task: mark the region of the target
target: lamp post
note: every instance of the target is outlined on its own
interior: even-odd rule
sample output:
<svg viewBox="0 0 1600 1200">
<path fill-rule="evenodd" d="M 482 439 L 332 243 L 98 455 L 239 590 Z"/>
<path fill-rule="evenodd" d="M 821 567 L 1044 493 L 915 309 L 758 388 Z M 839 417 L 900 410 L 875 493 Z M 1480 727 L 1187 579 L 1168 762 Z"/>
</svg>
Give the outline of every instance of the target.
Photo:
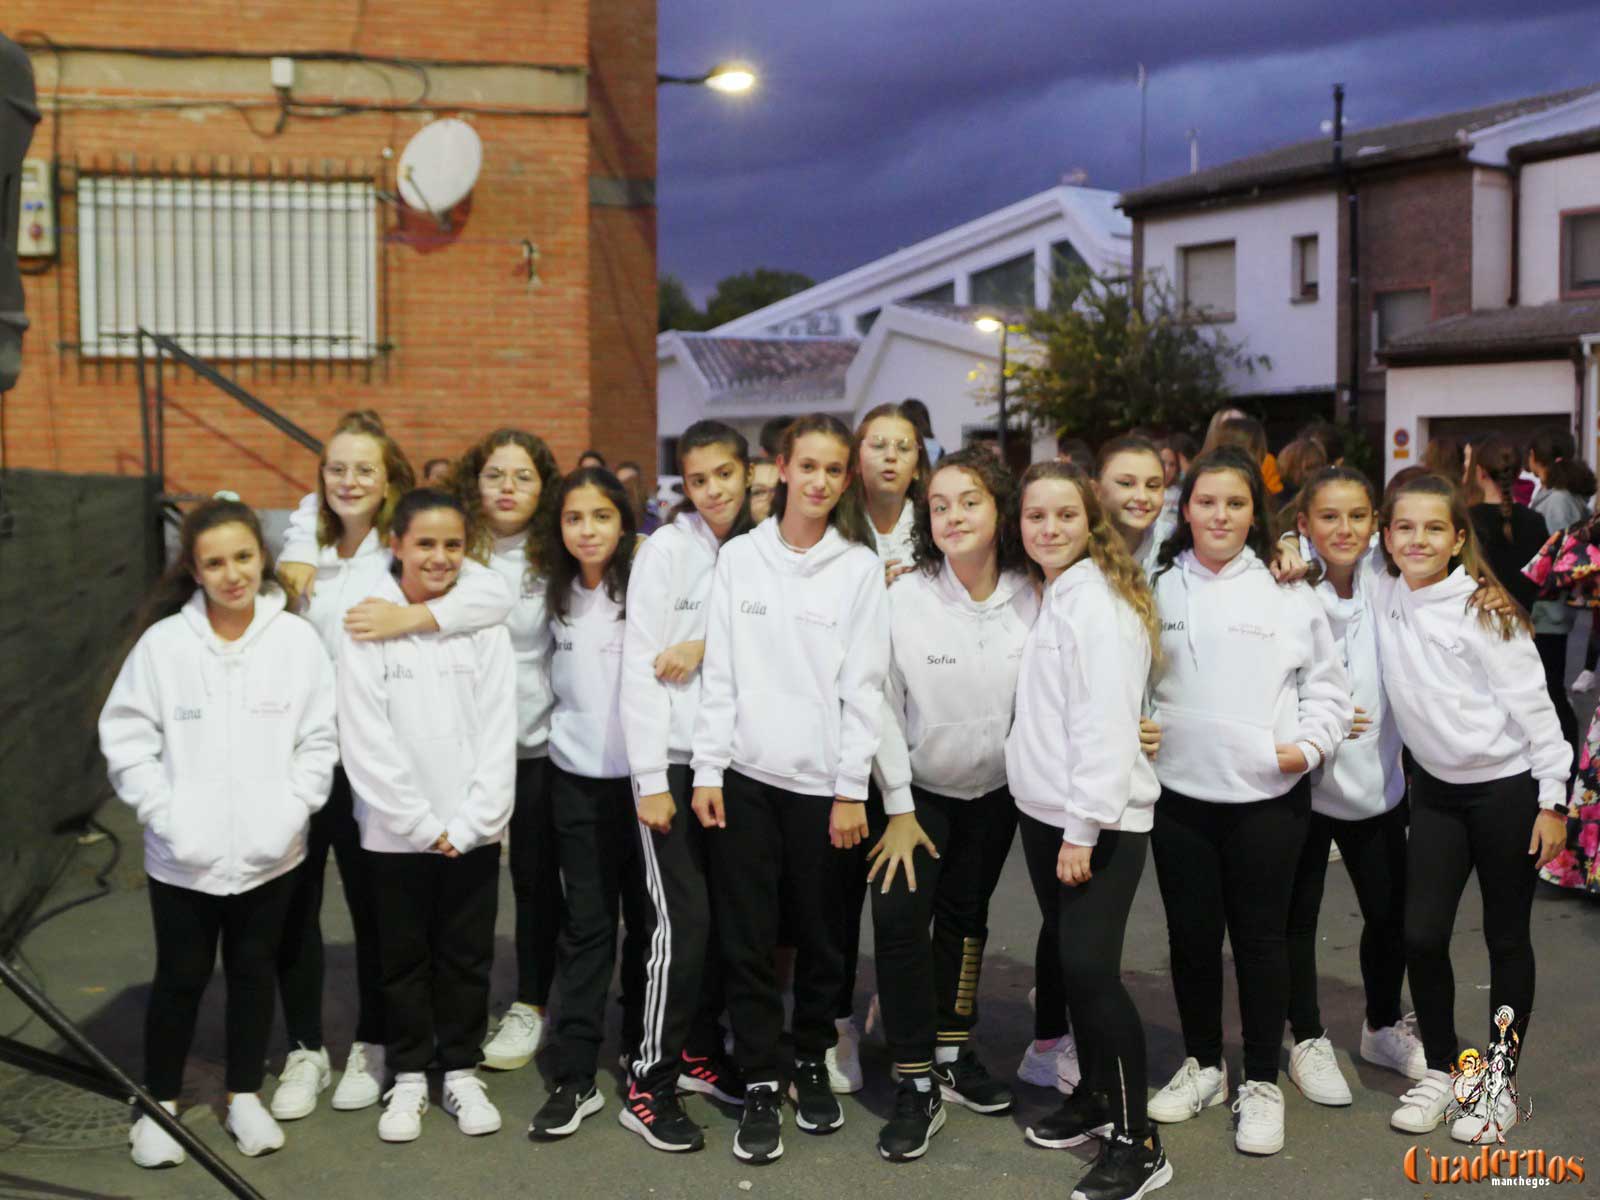
<svg viewBox="0 0 1600 1200">
<path fill-rule="evenodd" d="M 726 94 L 740 94 L 750 91 L 758 80 L 756 74 L 751 66 L 736 62 L 719 63 L 704 74 L 688 76 L 657 73 L 657 85 L 674 84 L 694 86 L 704 86 Z"/>
<path fill-rule="evenodd" d="M 1005 321 L 986 315 L 976 319 L 973 324 L 979 331 L 988 334 L 999 333 L 999 366 L 996 444 L 1001 462 L 1006 463 L 1006 440 L 1008 420 L 1007 407 L 1007 340 L 1008 328 Z"/>
</svg>

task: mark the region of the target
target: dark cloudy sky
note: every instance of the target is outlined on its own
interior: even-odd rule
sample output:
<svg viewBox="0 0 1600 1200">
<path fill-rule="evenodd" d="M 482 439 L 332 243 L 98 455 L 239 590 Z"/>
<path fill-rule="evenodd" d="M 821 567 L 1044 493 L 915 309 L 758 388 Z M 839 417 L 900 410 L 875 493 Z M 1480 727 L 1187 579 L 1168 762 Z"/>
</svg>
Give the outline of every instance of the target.
<svg viewBox="0 0 1600 1200">
<path fill-rule="evenodd" d="M 1187 129 L 1198 128 L 1202 167 L 1317 134 L 1319 122 L 1331 116 L 1331 84 L 1345 83 L 1349 126 L 1361 127 L 1600 81 L 1600 1 L 1586 0 L 1006 0 L 660 0 L 660 69 L 687 75 L 728 57 L 748 59 L 762 71 L 760 90 L 741 99 L 681 86 L 660 89 L 660 270 L 679 276 L 701 300 L 721 276 L 759 266 L 800 270 L 820 280 L 1052 185 L 1075 166 L 1087 170 L 1089 185 L 1121 190 L 1139 183 L 1137 62 L 1149 69 L 1148 180 L 1153 181 L 1188 170 Z"/>
</svg>

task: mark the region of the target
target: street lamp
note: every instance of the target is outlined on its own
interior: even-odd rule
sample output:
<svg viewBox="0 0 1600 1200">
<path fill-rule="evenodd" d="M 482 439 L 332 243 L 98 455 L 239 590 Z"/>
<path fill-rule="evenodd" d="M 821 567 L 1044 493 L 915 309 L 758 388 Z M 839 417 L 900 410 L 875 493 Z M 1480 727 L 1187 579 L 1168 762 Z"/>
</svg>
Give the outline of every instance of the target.
<svg viewBox="0 0 1600 1200">
<path fill-rule="evenodd" d="M 657 84 L 677 84 L 707 87 L 726 94 L 740 94 L 750 91 L 758 80 L 756 74 L 750 65 L 737 62 L 727 62 L 718 64 L 704 74 L 692 76 L 673 75 L 658 73 Z"/>
<path fill-rule="evenodd" d="M 996 443 L 1001 463 L 1006 462 L 1006 436 L 1008 423 L 1006 370 L 1007 366 L 1007 340 L 1008 328 L 1005 322 L 992 316 L 982 315 L 973 322 L 975 328 L 986 335 L 999 334 L 999 369 Z"/>
</svg>

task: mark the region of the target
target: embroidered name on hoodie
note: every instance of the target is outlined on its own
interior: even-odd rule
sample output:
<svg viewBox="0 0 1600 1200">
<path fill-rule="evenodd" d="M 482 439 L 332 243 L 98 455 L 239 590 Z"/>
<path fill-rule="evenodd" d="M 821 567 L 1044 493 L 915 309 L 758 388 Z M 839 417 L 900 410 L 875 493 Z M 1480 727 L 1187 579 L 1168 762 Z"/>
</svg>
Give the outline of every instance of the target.
<svg viewBox="0 0 1600 1200">
<path fill-rule="evenodd" d="M 703 601 L 697 600 L 692 600 L 680 597 L 673 606 L 673 611 L 684 612 L 691 612 L 699 610 L 702 606 Z"/>
<path fill-rule="evenodd" d="M 564 651 L 569 652 L 573 650 L 574 644 L 571 639 L 565 640 L 556 639 L 554 643 L 554 649 L 557 651 Z"/>
<path fill-rule="evenodd" d="M 800 622 L 831 630 L 837 627 L 837 620 L 825 614 L 809 611 L 801 611 L 795 618 Z"/>
<path fill-rule="evenodd" d="M 1166 621 L 1162 622 L 1162 628 L 1164 632 L 1176 632 L 1185 630 L 1186 626 L 1184 621 L 1180 620 L 1178 621 Z"/>
<path fill-rule="evenodd" d="M 179 706 L 174 709 L 173 721 L 190 721 L 203 719 L 203 709 Z"/>
<path fill-rule="evenodd" d="M 249 710 L 253 715 L 262 716 L 277 716 L 286 715 L 290 710 L 290 702 L 284 701 L 261 700 L 253 703 L 249 706 Z"/>
<path fill-rule="evenodd" d="M 739 608 L 740 614 L 762 616 L 767 615 L 767 607 L 764 603 L 755 601 L 742 601 Z"/>
<path fill-rule="evenodd" d="M 957 661 L 954 656 L 939 654 L 930 654 L 926 656 L 926 663 L 929 665 L 955 665 Z"/>
<path fill-rule="evenodd" d="M 1270 640 L 1276 637 L 1276 631 L 1251 623 L 1236 623 L 1228 627 L 1228 632 L 1239 634 L 1263 640 Z"/>
<path fill-rule="evenodd" d="M 413 672 L 407 667 L 401 664 L 387 664 L 384 670 L 384 680 L 395 679 L 414 679 Z"/>
</svg>

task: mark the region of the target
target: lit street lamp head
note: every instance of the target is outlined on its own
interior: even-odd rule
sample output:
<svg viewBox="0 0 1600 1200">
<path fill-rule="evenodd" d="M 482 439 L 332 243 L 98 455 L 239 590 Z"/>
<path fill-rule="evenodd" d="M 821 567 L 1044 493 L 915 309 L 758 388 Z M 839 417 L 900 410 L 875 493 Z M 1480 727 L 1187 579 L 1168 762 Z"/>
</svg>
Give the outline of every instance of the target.
<svg viewBox="0 0 1600 1200">
<path fill-rule="evenodd" d="M 657 84 L 675 84 L 705 86 L 725 94 L 742 94 L 750 91 L 757 82 L 757 76 L 750 66 L 735 61 L 716 65 L 705 74 L 692 76 L 657 74 Z"/>
<path fill-rule="evenodd" d="M 986 315 L 975 319 L 973 324 L 981 333 L 992 334 L 999 332 L 1003 327 L 1002 322 L 994 317 Z"/>
</svg>

